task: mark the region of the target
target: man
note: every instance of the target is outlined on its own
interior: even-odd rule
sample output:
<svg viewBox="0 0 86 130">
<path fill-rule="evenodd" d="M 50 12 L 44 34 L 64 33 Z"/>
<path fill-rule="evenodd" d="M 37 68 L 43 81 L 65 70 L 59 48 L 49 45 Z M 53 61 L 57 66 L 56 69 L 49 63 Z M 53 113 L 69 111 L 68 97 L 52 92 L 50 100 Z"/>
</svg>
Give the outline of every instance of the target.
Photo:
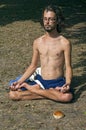
<svg viewBox="0 0 86 130">
<path fill-rule="evenodd" d="M 61 27 L 61 23 L 63 23 L 63 18 L 61 12 L 61 11 L 58 7 L 54 6 L 48 6 L 44 9 L 42 18 L 43 26 L 46 32 L 45 35 L 42 36 L 34 41 L 33 46 L 33 54 L 32 61 L 30 65 L 27 69 L 25 73 L 23 75 L 18 81 L 13 83 L 10 87 L 9 97 L 14 100 L 22 100 L 41 99 L 45 98 L 50 99 L 55 101 L 64 102 L 69 102 L 71 101 L 73 97 L 70 86 L 72 78 L 71 57 L 71 45 L 69 41 L 61 35 L 59 34 Z M 40 82 L 33 82 L 33 84 L 29 85 L 29 84 L 25 82 L 27 78 L 31 76 L 33 74 L 37 67 L 37 64 L 40 57 L 41 69 L 41 75 L 36 74 L 38 75 L 36 77 L 36 81 L 38 80 Z M 26 91 L 22 91 L 22 88 L 26 88 Z M 64 73 L 64 64 L 65 66 L 65 76 Z"/>
</svg>

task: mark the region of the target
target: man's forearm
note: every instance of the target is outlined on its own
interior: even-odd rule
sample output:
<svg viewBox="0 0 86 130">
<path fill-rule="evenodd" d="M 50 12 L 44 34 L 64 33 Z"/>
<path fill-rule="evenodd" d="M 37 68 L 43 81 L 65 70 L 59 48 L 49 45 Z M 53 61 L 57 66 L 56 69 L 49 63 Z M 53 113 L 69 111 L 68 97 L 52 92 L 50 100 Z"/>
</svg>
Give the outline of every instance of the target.
<svg viewBox="0 0 86 130">
<path fill-rule="evenodd" d="M 70 85 L 72 80 L 73 73 L 71 68 L 70 68 L 66 70 L 66 83 Z"/>
<path fill-rule="evenodd" d="M 22 83 L 29 77 L 33 74 L 36 69 L 37 68 L 30 65 L 26 71 L 23 75 L 18 81 L 20 84 Z"/>
</svg>

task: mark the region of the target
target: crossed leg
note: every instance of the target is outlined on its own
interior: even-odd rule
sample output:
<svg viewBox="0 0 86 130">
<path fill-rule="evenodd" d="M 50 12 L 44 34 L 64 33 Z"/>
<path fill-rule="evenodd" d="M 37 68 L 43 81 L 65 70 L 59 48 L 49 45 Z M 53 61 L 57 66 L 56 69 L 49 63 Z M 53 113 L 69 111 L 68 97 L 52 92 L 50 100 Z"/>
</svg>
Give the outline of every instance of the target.
<svg viewBox="0 0 86 130">
<path fill-rule="evenodd" d="M 73 97 L 72 93 L 68 92 L 69 93 L 63 93 L 57 90 L 58 89 L 52 89 L 54 88 L 50 89 L 41 89 L 39 85 L 37 85 L 31 86 L 26 83 L 24 83 L 23 86 L 29 90 L 25 91 L 19 91 L 21 90 L 15 91 L 11 91 L 10 89 L 9 96 L 12 100 L 26 100 L 41 99 L 45 98 L 50 99 L 55 101 L 64 102 L 70 102 L 71 101 Z"/>
<path fill-rule="evenodd" d="M 19 89 L 15 91 L 10 90 L 9 94 L 9 98 L 13 100 L 18 100 L 16 101 L 21 100 L 27 100 L 40 99 L 45 98 L 37 94 L 30 92 L 29 90 L 23 91 L 20 89 Z M 35 88 L 36 86 L 36 89 L 40 89 L 40 87 L 36 85 L 37 86 L 34 85 Z M 29 86 L 32 87 L 33 87 L 33 86 Z"/>
</svg>

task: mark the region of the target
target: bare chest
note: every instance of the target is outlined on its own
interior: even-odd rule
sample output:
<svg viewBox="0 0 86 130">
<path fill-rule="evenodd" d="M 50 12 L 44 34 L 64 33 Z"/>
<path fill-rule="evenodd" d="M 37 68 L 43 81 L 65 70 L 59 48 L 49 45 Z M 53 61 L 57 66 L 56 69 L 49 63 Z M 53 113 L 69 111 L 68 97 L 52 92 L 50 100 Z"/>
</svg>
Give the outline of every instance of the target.
<svg viewBox="0 0 86 130">
<path fill-rule="evenodd" d="M 43 57 L 47 56 L 50 57 L 48 56 L 53 57 L 59 57 L 63 54 L 63 50 L 61 45 L 57 44 L 53 44 L 49 43 L 51 44 L 42 44 L 38 47 L 40 56 L 45 56 Z"/>
</svg>

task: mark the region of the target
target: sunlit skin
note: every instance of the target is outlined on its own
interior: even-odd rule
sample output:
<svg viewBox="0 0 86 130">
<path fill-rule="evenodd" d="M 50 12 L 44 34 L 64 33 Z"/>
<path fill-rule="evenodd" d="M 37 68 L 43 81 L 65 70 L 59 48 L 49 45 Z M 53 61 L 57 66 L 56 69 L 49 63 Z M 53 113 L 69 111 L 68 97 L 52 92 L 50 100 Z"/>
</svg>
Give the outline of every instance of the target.
<svg viewBox="0 0 86 130">
<path fill-rule="evenodd" d="M 50 32 L 54 30 L 55 29 L 56 29 L 57 22 L 56 19 L 55 13 L 51 12 L 52 11 L 47 12 L 48 17 L 46 16 L 46 12 L 45 10 L 43 19 L 44 25 L 44 27 L 45 31 Z"/>
<path fill-rule="evenodd" d="M 69 91 L 72 77 L 71 58 L 71 45 L 69 41 L 64 37 L 57 32 L 56 28 L 58 21 L 56 20 L 56 16 L 54 12 L 52 11 L 46 11 L 45 9 L 44 13 L 43 20 L 45 32 L 45 35 L 42 36 L 34 41 L 33 46 L 33 52 L 32 61 L 30 65 L 19 81 L 14 83 L 11 87 L 10 85 L 10 91 L 9 95 L 11 99 L 16 100 L 26 100 L 37 99 L 46 98 L 57 101 L 63 102 L 67 102 L 71 101 L 72 97 L 73 97 L 71 93 Z M 23 82 L 36 70 L 38 62 L 39 58 L 40 59 L 41 69 L 41 74 L 43 79 L 47 80 L 56 79 L 60 77 L 64 77 L 64 64 L 65 66 L 65 72 L 66 84 L 65 84 L 61 87 L 57 86 L 54 90 L 51 85 L 51 89 L 44 90 L 39 87 L 41 86 L 37 84 L 33 86 L 31 86 L 26 83 Z M 23 87 L 27 88 L 27 91 L 20 91 L 20 88 Z"/>
</svg>

